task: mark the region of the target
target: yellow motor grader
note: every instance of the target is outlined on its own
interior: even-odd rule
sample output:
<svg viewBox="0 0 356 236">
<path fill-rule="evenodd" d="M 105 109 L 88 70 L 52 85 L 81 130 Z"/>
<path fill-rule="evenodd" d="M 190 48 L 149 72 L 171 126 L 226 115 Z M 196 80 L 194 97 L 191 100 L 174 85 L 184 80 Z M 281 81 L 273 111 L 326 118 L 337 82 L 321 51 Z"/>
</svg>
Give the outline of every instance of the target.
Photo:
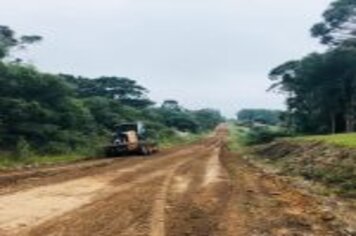
<svg viewBox="0 0 356 236">
<path fill-rule="evenodd" d="M 139 122 L 135 123 L 127 123 L 117 126 L 116 132 L 114 136 L 113 140 L 111 144 L 105 147 L 105 153 L 107 157 L 113 157 L 133 154 L 142 155 L 150 155 L 158 151 L 158 147 L 157 143 L 148 139 L 146 130 L 143 123 Z"/>
</svg>

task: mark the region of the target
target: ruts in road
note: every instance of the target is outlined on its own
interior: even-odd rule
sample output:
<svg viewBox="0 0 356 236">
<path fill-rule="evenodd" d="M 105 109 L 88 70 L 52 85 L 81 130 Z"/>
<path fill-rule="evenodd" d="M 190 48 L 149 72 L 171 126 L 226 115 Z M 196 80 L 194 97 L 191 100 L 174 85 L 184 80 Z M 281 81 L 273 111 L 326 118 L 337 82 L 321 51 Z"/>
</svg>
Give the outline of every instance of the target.
<svg viewBox="0 0 356 236">
<path fill-rule="evenodd" d="M 221 236 L 308 235 L 350 235 L 330 217 L 325 217 L 321 204 L 318 200 L 297 190 L 273 175 L 265 173 L 236 154 L 228 152 L 224 147 L 227 131 L 226 126 L 220 126 L 212 136 L 192 144 L 164 151 L 150 157 L 136 157 L 91 161 L 56 167 L 51 167 L 0 174 L 0 236 L 44 236 L 48 235 L 55 236 L 67 235 L 74 236 L 184 236 L 189 235 L 206 236 L 210 235 Z"/>
</svg>

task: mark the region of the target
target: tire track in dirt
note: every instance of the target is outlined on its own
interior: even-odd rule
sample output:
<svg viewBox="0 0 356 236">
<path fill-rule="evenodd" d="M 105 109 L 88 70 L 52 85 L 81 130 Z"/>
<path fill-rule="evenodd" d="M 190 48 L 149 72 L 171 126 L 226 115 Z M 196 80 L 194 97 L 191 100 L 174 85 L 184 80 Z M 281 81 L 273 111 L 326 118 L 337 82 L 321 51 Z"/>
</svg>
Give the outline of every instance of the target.
<svg viewBox="0 0 356 236">
<path fill-rule="evenodd" d="M 211 152 L 213 153 L 211 157 L 206 164 L 205 174 L 205 178 L 203 182 L 203 186 L 205 187 L 217 181 L 220 181 L 222 172 L 219 156 L 220 156 L 220 148 L 216 148 Z"/>
<path fill-rule="evenodd" d="M 137 181 L 142 181 L 141 184 L 133 185 L 131 180 L 128 182 L 126 178 L 119 178 L 112 182 L 113 186 L 120 186 L 127 181 L 131 188 L 126 188 L 125 191 L 117 192 L 106 197 L 101 196 L 98 200 L 93 202 L 88 205 L 60 217 L 47 222 L 29 232 L 22 235 L 49 235 L 55 232 L 59 235 L 92 235 L 93 227 L 97 235 L 123 235 L 127 236 L 140 235 L 149 235 L 153 219 L 157 219 L 162 218 L 154 212 L 160 211 L 161 204 L 155 208 L 153 203 L 157 202 L 157 193 L 164 192 L 162 183 L 167 182 L 174 170 L 184 163 L 188 163 L 197 156 L 191 154 L 187 156 L 178 156 L 174 159 L 164 159 L 158 163 L 154 163 L 147 170 L 138 172 L 140 176 Z M 104 228 L 101 218 L 105 218 L 111 229 L 104 232 L 98 225 Z M 193 153 L 209 152 L 209 149 L 198 147 Z M 158 173 L 162 174 L 153 179 L 148 178 L 151 175 L 155 175 Z M 102 201 L 105 199 L 106 205 L 114 207 L 109 209 Z M 122 211 L 112 211 L 119 207 Z M 90 220 L 94 216 L 100 219 Z M 73 219 L 79 221 L 73 223 Z M 127 209 L 125 206 L 131 206 Z M 150 168 L 154 165 L 154 169 Z M 141 194 L 136 194 L 137 191 Z M 82 228 L 85 224 L 85 229 Z"/>
<path fill-rule="evenodd" d="M 180 168 L 176 173 L 175 180 L 172 184 L 168 196 L 168 207 L 166 211 L 167 224 L 166 229 L 166 236 L 193 235 L 200 236 L 212 235 L 217 225 L 220 213 L 225 207 L 226 200 L 229 196 L 230 190 L 227 180 L 227 174 L 221 166 L 219 159 L 219 149 L 214 146 L 209 153 L 194 160 L 187 165 Z M 182 191 L 181 186 L 182 181 L 185 183 L 184 188 L 185 191 Z"/>
<path fill-rule="evenodd" d="M 104 174 L 99 174 L 53 185 L 38 187 L 13 194 L 0 196 L 0 228 L 4 234 L 19 235 L 19 230 L 28 228 L 29 226 L 33 227 L 46 221 L 47 219 L 56 217 L 66 212 L 71 211 L 82 206 L 90 203 L 93 201 L 121 191 L 125 191 L 136 185 L 146 182 L 166 174 L 165 168 L 169 168 L 182 157 L 184 157 L 200 150 L 202 146 L 195 146 L 191 149 L 179 151 L 161 158 L 151 159 L 137 163 L 137 160 L 133 160 L 133 166 L 126 165 L 122 168 L 116 169 Z"/>
<path fill-rule="evenodd" d="M 166 208 L 170 206 L 167 205 L 168 198 L 169 190 L 175 191 L 182 192 L 188 187 L 190 180 L 183 178 L 176 173 L 178 170 L 187 166 L 191 166 L 195 160 L 199 160 L 209 155 L 214 148 L 210 147 L 204 150 L 200 153 L 199 153 L 177 165 L 171 169 L 165 178 L 160 190 L 157 194 L 156 199 L 154 205 L 151 223 L 151 227 L 150 236 L 166 236 Z M 173 183 L 180 180 L 177 187 L 177 183 Z M 174 186 L 172 190 L 171 186 Z"/>
<path fill-rule="evenodd" d="M 56 188 L 49 191 L 37 191 L 33 194 L 27 193 L 23 195 L 3 199 L 0 200 L 2 207 L 3 203 L 6 207 L 11 209 L 11 211 L 7 211 L 8 214 L 2 214 L 5 219 L 0 216 L 1 226 L 4 234 L 19 235 L 21 231 L 26 231 L 25 227 L 29 226 L 33 227 L 42 223 L 46 222 L 47 219 L 58 217 L 64 213 L 69 212 L 107 197 L 124 192 L 143 184 L 148 183 L 166 175 L 167 171 L 163 170 L 146 174 L 144 178 L 139 178 L 130 182 L 115 186 L 111 186 L 104 182 L 97 182 L 97 180 L 80 179 L 67 184 L 61 184 Z"/>
<path fill-rule="evenodd" d="M 186 163 L 191 161 L 192 160 L 188 160 L 175 166 L 169 171 L 164 180 L 160 190 L 159 190 L 157 195 L 155 196 L 153 211 L 152 215 L 150 236 L 164 236 L 166 235 L 165 230 L 165 210 L 167 199 L 167 195 L 168 189 L 173 177 L 174 177 L 175 173 L 180 167 Z"/>
<path fill-rule="evenodd" d="M 152 208 L 152 202 L 159 185 L 165 177 L 161 176 L 151 180 L 147 181 L 141 184 L 133 186 L 125 191 L 112 194 L 106 197 L 100 198 L 95 201 L 76 210 L 49 221 L 21 235 L 31 236 L 46 235 L 90 236 L 95 235 L 105 236 L 118 235 L 130 236 L 139 235 L 145 235 L 149 229 L 149 221 Z"/>
<path fill-rule="evenodd" d="M 183 146 L 180 148 L 174 148 L 167 150 L 165 150 L 153 156 L 148 157 L 133 157 L 119 158 L 104 160 L 93 160 L 58 166 L 36 168 L 31 170 L 15 171 L 8 171 L 0 174 L 0 196 L 30 189 L 38 186 L 42 186 L 65 182 L 78 178 L 97 175 L 114 171 L 123 168 L 130 167 L 136 164 L 140 164 L 149 162 L 164 158 L 164 159 L 179 155 L 187 155 L 196 148 L 202 146 L 201 142 L 188 146 Z"/>
<path fill-rule="evenodd" d="M 0 196 L 0 231 L 0 235 L 13 236 L 98 236 L 219 236 L 341 236 L 348 235 L 335 220 L 325 217 L 320 201 L 302 193 L 281 180 L 277 176 L 265 173 L 238 155 L 228 152 L 222 148 L 226 133 L 225 127 L 220 127 L 214 136 L 173 152 L 155 156 L 151 159 L 133 159 L 115 162 L 96 171 L 92 169 L 69 181 L 55 176 L 51 185 L 51 177 L 46 176 L 44 185 L 40 186 L 40 182 L 36 180 L 33 188 L 26 188 L 20 183 L 18 189 L 12 185 L 14 192 Z M 30 196 L 27 201 L 34 205 L 29 215 L 23 214 L 31 220 L 27 226 L 18 227 L 18 218 L 26 208 L 20 205 Z M 47 213 L 37 219 L 36 212 L 41 210 L 48 211 L 52 207 L 59 207 L 55 213 Z M 66 208 L 66 203 L 73 204 L 73 208 Z M 4 214 L 6 208 L 10 214 Z M 51 200 L 43 203 L 43 199 Z"/>
</svg>

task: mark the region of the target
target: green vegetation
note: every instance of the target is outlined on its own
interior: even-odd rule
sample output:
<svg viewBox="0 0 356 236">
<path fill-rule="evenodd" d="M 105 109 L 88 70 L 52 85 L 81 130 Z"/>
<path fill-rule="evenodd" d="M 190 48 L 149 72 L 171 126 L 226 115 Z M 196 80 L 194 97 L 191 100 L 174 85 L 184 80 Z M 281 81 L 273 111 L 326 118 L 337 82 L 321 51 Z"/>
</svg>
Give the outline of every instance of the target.
<svg viewBox="0 0 356 236">
<path fill-rule="evenodd" d="M 312 29 L 313 36 L 320 38 L 322 43 L 329 46 L 326 52 L 320 53 L 312 53 L 299 60 L 291 60 L 271 70 L 269 76 L 273 84 L 271 88 L 287 95 L 288 112 L 284 116 L 284 122 L 298 133 L 315 134 L 319 134 L 352 132 L 356 131 L 356 43 L 355 30 L 356 2 L 348 0 L 337 0 L 323 13 L 324 21 L 315 25 Z"/>
<path fill-rule="evenodd" d="M 251 128 L 247 133 L 244 138 L 244 144 L 247 145 L 255 145 L 267 143 L 271 142 L 278 138 L 287 137 L 291 136 L 291 135 L 288 131 L 281 128 L 280 129 L 273 127 L 272 128 L 268 126 L 258 126 Z"/>
<path fill-rule="evenodd" d="M 62 164 L 79 161 L 81 160 L 88 159 L 88 157 L 77 155 L 79 154 L 54 155 L 50 155 L 48 156 L 44 155 L 38 156 L 40 155 L 28 156 L 27 158 L 23 159 L 18 159 L 13 157 L 12 155 L 2 154 L 0 160 L 0 170 L 4 169 L 5 170 L 11 168 L 9 169 L 20 167 L 27 167 L 25 166 L 34 167 L 46 165 L 61 164 Z"/>
<path fill-rule="evenodd" d="M 324 135 L 304 136 L 297 139 L 299 139 L 307 141 L 321 141 L 328 144 L 331 144 L 343 147 L 347 147 L 354 148 L 356 147 L 356 133 L 348 133 L 346 134 Z"/>
<path fill-rule="evenodd" d="M 0 59 L 2 59 L 10 55 L 11 50 L 18 49 L 22 49 L 26 48 L 26 46 L 36 43 L 42 40 L 42 37 L 37 35 L 25 35 L 18 37 L 16 37 L 15 32 L 10 28 L 9 27 L 0 25 Z M 16 58 L 15 61 L 17 62 L 21 61 L 21 59 Z"/>
<path fill-rule="evenodd" d="M 348 147 L 355 147 L 355 143 L 349 140 L 356 141 L 356 134 L 329 135 L 327 136 L 305 136 L 294 138 L 286 138 L 278 139 L 273 142 L 268 143 L 262 142 L 266 145 L 250 145 L 251 136 L 255 142 L 256 135 L 253 130 L 230 122 L 229 129 L 230 130 L 228 143 L 230 151 L 235 151 L 247 157 L 260 166 L 277 171 L 281 174 L 291 176 L 300 177 L 320 184 L 313 187 L 314 191 L 324 195 L 335 194 L 346 197 L 356 198 L 356 164 L 354 150 Z M 261 140 L 260 136 L 257 140 Z"/>
<path fill-rule="evenodd" d="M 235 151 L 245 155 L 252 161 L 269 169 L 278 170 L 279 174 L 294 176 L 300 176 L 307 180 L 313 181 L 323 184 L 324 187 L 320 186 L 316 187 L 315 191 L 322 194 L 335 194 L 346 197 L 356 198 L 356 165 L 354 151 L 348 147 L 356 147 L 356 134 L 325 135 L 323 136 L 303 136 L 295 138 L 279 139 L 275 140 L 276 137 L 283 136 L 284 132 L 280 131 L 282 135 L 275 134 L 276 128 L 269 129 L 265 128 L 262 132 L 242 126 L 230 123 L 229 128 L 229 138 L 228 143 L 230 151 Z M 276 142 L 270 142 L 272 138 Z M 256 144 L 266 144 L 264 145 L 254 145 Z"/>
<path fill-rule="evenodd" d="M 30 164 L 69 161 L 84 157 L 99 156 L 103 146 L 110 142 L 116 125 L 126 122 L 142 121 L 147 125 L 148 133 L 164 146 L 190 141 L 195 137 L 212 129 L 223 120 L 220 112 L 212 109 L 190 110 L 181 107 L 177 101 L 170 100 L 158 107 L 148 96 L 148 90 L 132 79 L 113 76 L 104 76 L 97 78 L 78 77 L 64 74 L 55 75 L 41 72 L 32 66 L 23 64 L 19 58 L 13 61 L 10 55 L 12 50 L 35 42 L 43 38 L 36 36 L 25 36 L 18 38 L 10 28 L 0 25 L 0 150 L 3 154 L 0 158 L 0 165 L 7 166 L 20 163 Z M 176 106 L 168 106 L 168 104 L 173 102 Z"/>
<path fill-rule="evenodd" d="M 356 39 L 355 30 L 355 16 L 356 2 L 353 0 L 338 0 L 331 3 L 330 7 L 325 11 L 323 15 L 324 21 L 316 24 L 312 27 L 311 32 L 313 36 L 319 38 L 321 43 L 331 46 L 335 46 L 342 44 L 345 40 Z"/>
<path fill-rule="evenodd" d="M 246 136 L 249 131 L 249 128 L 242 126 L 236 124 L 232 122 L 229 123 L 229 128 L 228 145 L 229 149 L 233 151 L 238 151 L 245 147 L 244 146 Z"/>
<path fill-rule="evenodd" d="M 270 169 L 277 170 L 280 174 L 301 177 L 307 180 L 322 184 L 315 186 L 314 190 L 321 194 L 336 194 L 341 196 L 355 198 L 356 196 L 356 157 L 354 153 L 354 149 L 356 145 L 356 134 L 321 135 L 307 136 L 300 136 L 295 138 L 288 138 L 276 139 L 285 135 L 289 137 L 289 133 L 275 127 L 271 129 L 267 126 L 263 128 L 248 128 L 234 124 L 230 124 L 229 149 L 233 151 L 237 151 L 241 154 L 245 154 L 251 160 Z M 255 145 L 257 144 L 266 144 L 264 145 Z"/>
<path fill-rule="evenodd" d="M 335 193 L 342 196 L 356 198 L 356 164 L 354 151 L 353 149 L 338 147 L 320 142 L 307 141 L 299 139 L 285 139 L 266 145 L 252 148 L 250 151 L 252 160 L 264 163 L 278 169 L 281 174 L 295 176 L 300 176 L 307 180 L 314 181 L 328 187 L 326 188 L 320 188 L 320 185 L 317 190 L 323 190 L 320 193 L 326 194 Z"/>
<path fill-rule="evenodd" d="M 283 112 L 278 110 L 258 109 L 241 109 L 237 114 L 237 118 L 239 122 L 247 124 L 257 123 L 275 126 L 281 123 L 281 117 L 283 113 Z"/>
<path fill-rule="evenodd" d="M 237 150 L 245 146 L 257 145 L 271 142 L 278 138 L 286 137 L 290 137 L 292 135 L 288 131 L 282 128 L 274 126 L 251 126 L 251 127 L 239 125 L 231 123 L 229 128 L 230 132 L 230 139 L 229 141 L 230 145 L 230 149 Z"/>
<path fill-rule="evenodd" d="M 230 148 L 236 150 L 246 145 L 256 145 L 242 151 L 251 151 L 248 156 L 257 163 L 264 164 L 285 175 L 299 176 L 317 183 L 321 183 L 326 193 L 335 193 L 344 196 L 356 198 L 356 157 L 355 153 L 356 141 L 356 92 L 356 0 L 335 0 L 323 14 L 323 21 L 313 26 L 311 32 L 313 36 L 319 38 L 321 43 L 328 46 L 326 52 L 312 53 L 300 59 L 286 62 L 270 71 L 269 77 L 272 82 L 271 90 L 275 90 L 286 95 L 287 111 L 277 115 L 283 125 L 288 127 L 288 131 L 262 124 L 276 124 L 276 114 L 263 110 L 243 110 L 238 113 L 240 124 L 249 126 L 248 130 L 242 129 L 234 125 L 230 125 Z M 300 137 L 274 140 L 278 137 L 287 137 L 294 133 L 301 135 Z"/>
</svg>

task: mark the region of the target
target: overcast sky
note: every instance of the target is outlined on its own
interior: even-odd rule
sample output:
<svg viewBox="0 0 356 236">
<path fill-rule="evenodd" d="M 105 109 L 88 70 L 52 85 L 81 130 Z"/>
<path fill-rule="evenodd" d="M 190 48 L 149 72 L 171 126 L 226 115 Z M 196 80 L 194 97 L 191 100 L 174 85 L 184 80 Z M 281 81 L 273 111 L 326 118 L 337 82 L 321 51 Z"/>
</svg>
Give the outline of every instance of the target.
<svg viewBox="0 0 356 236">
<path fill-rule="evenodd" d="M 206 107 L 219 108 L 226 116 L 233 116 L 240 108 L 283 108 L 283 97 L 265 92 L 269 85 L 267 75 L 270 69 L 290 59 L 298 58 L 312 51 L 320 49 L 317 40 L 310 38 L 308 31 L 312 24 L 320 20 L 321 13 L 329 4 L 331 0 L 142 0 L 0 0 L 1 11 L 0 24 L 9 26 L 21 34 L 39 34 L 45 37 L 44 42 L 29 51 L 28 56 L 33 64 L 43 71 L 57 73 L 61 72 L 92 77 L 103 75 L 113 75 L 129 77 L 149 88 L 151 98 L 159 102 L 165 99 L 177 99 L 183 105 L 192 109 Z"/>
</svg>

